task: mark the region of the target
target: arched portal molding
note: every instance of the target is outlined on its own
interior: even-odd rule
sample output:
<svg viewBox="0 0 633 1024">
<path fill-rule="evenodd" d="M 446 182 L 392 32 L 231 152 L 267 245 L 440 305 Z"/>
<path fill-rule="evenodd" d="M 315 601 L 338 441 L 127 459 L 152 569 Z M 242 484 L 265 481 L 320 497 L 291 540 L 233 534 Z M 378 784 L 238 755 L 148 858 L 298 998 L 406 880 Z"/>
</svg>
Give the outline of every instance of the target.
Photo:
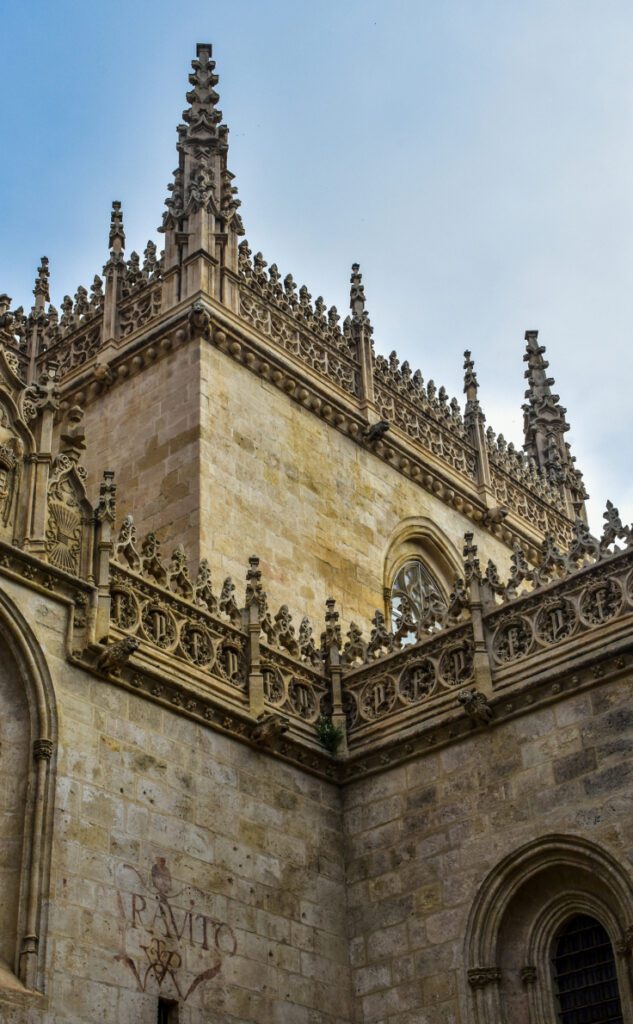
<svg viewBox="0 0 633 1024">
<path fill-rule="evenodd" d="M 508 921 L 526 893 L 533 902 L 533 913 L 523 945 L 524 980 L 528 983 L 529 1024 L 551 1024 L 556 1009 L 549 964 L 556 932 L 570 916 L 580 913 L 595 917 L 606 929 L 615 950 L 619 952 L 618 981 L 626 1019 L 633 1019 L 633 993 L 629 968 L 621 954 L 630 953 L 633 918 L 633 881 L 620 862 L 604 848 L 582 837 L 558 834 L 551 834 L 530 842 L 507 856 L 490 872 L 478 891 L 468 920 L 464 952 L 470 991 L 468 995 L 474 1022 L 505 1021 L 501 993 L 504 983 L 500 937 L 504 928 L 507 940 Z M 478 983 L 482 977 L 488 980 L 485 985 Z"/>
<path fill-rule="evenodd" d="M 393 531 L 388 541 L 383 562 L 384 568 L 383 585 L 386 595 L 390 590 L 395 576 L 406 562 L 415 559 L 422 560 L 442 588 L 444 597 L 446 597 L 456 577 L 463 575 L 463 565 L 458 552 L 446 534 L 436 524 L 426 517 L 408 517 L 400 522 Z"/>
<path fill-rule="evenodd" d="M 6 593 L 0 590 L 0 637 L 17 671 L 26 698 L 30 728 L 31 755 L 24 820 L 24 837 L 21 870 L 15 961 L 10 966 L 25 988 L 34 990 L 43 988 L 44 947 L 47 897 L 49 889 L 54 785 L 57 739 L 57 714 L 53 683 L 40 645 L 25 617 Z M 3 986 L 3 972 L 0 970 L 0 993 Z"/>
</svg>

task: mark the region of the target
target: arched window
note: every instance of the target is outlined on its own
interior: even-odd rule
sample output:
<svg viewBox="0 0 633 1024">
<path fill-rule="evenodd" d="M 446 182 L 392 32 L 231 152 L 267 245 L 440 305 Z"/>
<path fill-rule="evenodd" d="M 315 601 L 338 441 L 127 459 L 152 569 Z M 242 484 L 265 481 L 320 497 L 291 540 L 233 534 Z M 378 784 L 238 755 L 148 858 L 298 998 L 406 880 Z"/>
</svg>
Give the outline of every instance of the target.
<svg viewBox="0 0 633 1024">
<path fill-rule="evenodd" d="M 554 944 L 554 954 L 552 962 L 556 996 L 558 1003 L 558 1019 L 561 1024 L 624 1024 L 618 986 L 613 948 L 606 930 L 599 921 L 588 915 L 578 914 L 570 918 L 560 930 Z"/>
<path fill-rule="evenodd" d="M 396 574 L 392 584 L 390 593 L 391 623 L 393 632 L 400 635 L 404 642 L 413 642 L 422 635 L 438 627 L 447 608 L 439 583 L 420 559 L 412 559 L 405 562 Z"/>
<path fill-rule="evenodd" d="M 508 854 L 489 874 L 480 887 L 469 917 L 465 946 L 471 1013 L 467 1019 L 475 1024 L 496 1022 L 530 1024 L 623 1024 L 633 1020 L 633 985 L 628 963 L 633 951 L 633 882 L 623 864 L 604 848 L 583 838 L 561 834 L 541 837 Z"/>
</svg>

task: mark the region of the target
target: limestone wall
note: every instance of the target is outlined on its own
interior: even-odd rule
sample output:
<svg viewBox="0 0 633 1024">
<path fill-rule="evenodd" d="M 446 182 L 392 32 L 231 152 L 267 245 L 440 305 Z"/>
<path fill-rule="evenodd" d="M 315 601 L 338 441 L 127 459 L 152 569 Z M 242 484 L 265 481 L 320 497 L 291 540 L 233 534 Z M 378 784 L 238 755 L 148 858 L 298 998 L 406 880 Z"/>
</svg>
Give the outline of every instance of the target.
<svg viewBox="0 0 633 1024">
<path fill-rule="evenodd" d="M 157 530 L 167 556 L 177 544 L 183 544 L 194 566 L 200 556 L 208 558 L 218 588 L 226 574 L 234 577 L 240 598 L 249 554 L 260 555 L 272 606 L 287 603 L 297 622 L 306 613 L 316 624 L 322 621 L 326 597 L 336 597 L 345 623 L 354 618 L 367 628 L 376 608 L 384 609 L 384 565 L 392 538 L 405 521 L 429 520 L 445 538 L 458 566 L 465 532 L 474 527 L 471 522 L 290 398 L 206 342 L 189 341 L 115 385 L 86 405 L 85 420 L 89 493 L 94 499 L 104 467 L 116 470 L 120 517 L 132 512 L 140 535 Z M 492 556 L 505 573 L 509 552 L 485 530 L 474 530 L 483 561 Z"/>
<path fill-rule="evenodd" d="M 20 1024 L 156 1024 L 158 992 L 181 1003 L 180 1024 L 245 1022 L 349 1024 L 350 1016 L 340 796 L 337 788 L 107 683 L 91 679 L 63 661 L 66 609 L 53 601 L 10 585 L 29 615 L 52 672 L 58 705 L 59 735 L 45 1002 L 5 990 L 0 976 L 0 1021 Z"/>
<path fill-rule="evenodd" d="M 133 512 L 140 534 L 158 530 L 169 555 L 178 542 L 193 553 L 196 549 L 199 526 L 199 343 L 189 342 L 153 362 L 146 358 L 144 368 L 104 391 L 99 397 L 86 403 L 84 420 L 87 448 L 82 461 L 88 472 L 88 494 L 94 501 L 104 469 L 115 469 L 121 515 Z"/>
<path fill-rule="evenodd" d="M 513 908 L 500 939 L 498 963 L 470 965 L 465 961 L 469 913 L 484 878 L 506 857 L 534 839 L 551 834 L 583 837 L 613 855 L 628 879 L 633 879 L 632 763 L 633 721 L 630 699 L 631 680 L 624 678 L 481 733 L 461 743 L 346 788 L 345 808 L 350 945 L 357 1018 L 362 1024 L 428 1022 L 435 1024 L 473 1024 L 475 1018 L 465 971 L 469 966 L 500 967 L 503 1021 L 542 1020 L 528 1014 L 528 993 L 519 973 L 526 966 L 523 918 L 533 920 L 543 901 L 577 886 L 572 869 L 544 872 Z M 589 871 L 578 884 L 591 895 L 596 884 Z M 629 925 L 623 905 L 615 911 L 622 931 Z M 628 975 L 628 961 L 619 958 L 623 978 Z"/>
<path fill-rule="evenodd" d="M 272 605 L 287 603 L 295 618 L 306 613 L 317 623 L 322 621 L 325 598 L 335 596 L 344 621 L 355 619 L 366 628 L 376 608 L 383 609 L 384 564 L 392 537 L 404 520 L 429 520 L 444 535 L 459 565 L 465 532 L 473 527 L 472 522 L 400 474 L 383 461 L 287 397 L 274 386 L 233 361 L 208 344 L 202 350 L 201 511 L 201 549 L 208 554 L 217 579 L 230 573 L 236 580 L 243 576 L 246 557 L 251 551 L 259 556 Z M 505 573 L 509 551 L 485 531 L 475 531 L 483 563 L 489 556 L 497 560 Z"/>
</svg>

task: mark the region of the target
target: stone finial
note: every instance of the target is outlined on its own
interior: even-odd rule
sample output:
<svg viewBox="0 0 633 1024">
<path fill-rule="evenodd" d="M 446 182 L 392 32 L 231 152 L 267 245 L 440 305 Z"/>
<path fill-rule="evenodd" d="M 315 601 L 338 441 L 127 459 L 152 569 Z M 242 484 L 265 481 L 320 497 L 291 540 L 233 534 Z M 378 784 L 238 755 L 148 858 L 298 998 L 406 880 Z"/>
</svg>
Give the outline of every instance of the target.
<svg viewBox="0 0 633 1024">
<path fill-rule="evenodd" d="M 46 302 L 50 302 L 49 281 L 50 274 L 49 271 L 49 261 L 46 256 L 42 256 L 38 269 L 33 292 L 35 299 L 34 310 L 38 311 L 44 310 Z"/>
<path fill-rule="evenodd" d="M 116 518 L 116 485 L 114 482 L 114 471 L 106 469 L 103 473 L 103 478 L 100 484 L 100 490 L 98 503 L 95 509 L 95 518 L 97 522 L 103 522 L 107 520 L 113 523 Z"/>
<path fill-rule="evenodd" d="M 362 283 L 362 275 L 360 272 L 360 265 L 357 263 L 353 263 L 350 280 L 350 308 L 354 316 L 361 316 L 365 311 L 365 297 L 364 286 Z"/>
<path fill-rule="evenodd" d="M 463 551 L 465 578 L 466 582 L 470 582 L 473 578 L 480 579 L 481 577 L 480 563 L 477 556 L 478 552 L 477 545 L 473 542 L 474 536 L 472 532 L 466 532 L 464 536 L 464 544 Z"/>
<path fill-rule="evenodd" d="M 325 656 L 329 650 L 334 647 L 340 650 L 342 646 L 342 642 L 341 627 L 339 621 L 340 616 L 335 606 L 336 602 L 332 597 L 326 600 L 325 628 L 321 636 L 321 644 L 322 652 Z"/>
<path fill-rule="evenodd" d="M 110 228 L 108 245 L 109 249 L 117 253 L 123 252 L 125 246 L 125 233 L 123 223 L 122 205 L 120 201 L 113 201 L 112 203 Z"/>
<path fill-rule="evenodd" d="M 198 130 L 202 127 L 213 128 L 222 121 L 222 112 L 216 109 L 216 105 L 219 101 L 219 94 L 214 90 L 219 81 L 219 77 L 215 72 L 216 63 L 212 58 L 212 45 L 208 43 L 198 43 L 196 49 L 196 58 L 191 62 L 192 70 L 188 77 L 189 82 L 192 87 L 187 93 L 186 98 L 189 106 L 183 113 L 183 119 L 188 127 L 190 132 Z"/>
<path fill-rule="evenodd" d="M 473 400 L 477 398 L 478 382 L 474 366 L 474 362 L 471 356 L 471 352 L 467 349 L 464 353 L 464 363 L 463 367 L 464 371 L 464 392 L 469 400 Z"/>
<path fill-rule="evenodd" d="M 464 412 L 464 423 L 466 427 L 473 427 L 478 420 L 483 423 L 485 419 L 482 412 L 478 399 L 478 382 L 474 366 L 474 362 L 471 356 L 471 352 L 467 349 L 464 353 L 464 385 L 463 389 L 466 396 L 466 404 Z"/>
</svg>

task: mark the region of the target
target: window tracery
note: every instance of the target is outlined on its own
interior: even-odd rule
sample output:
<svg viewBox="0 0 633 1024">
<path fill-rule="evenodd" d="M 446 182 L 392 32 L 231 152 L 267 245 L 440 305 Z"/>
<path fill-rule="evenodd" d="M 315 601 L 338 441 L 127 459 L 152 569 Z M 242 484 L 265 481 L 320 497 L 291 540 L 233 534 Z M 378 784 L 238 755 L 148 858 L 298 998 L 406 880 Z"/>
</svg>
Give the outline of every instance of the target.
<svg viewBox="0 0 633 1024">
<path fill-rule="evenodd" d="M 405 562 L 395 575 L 390 592 L 391 623 L 393 633 L 402 637 L 404 642 L 413 642 L 423 633 L 427 633 L 440 626 L 447 608 L 439 583 L 418 557 Z"/>
</svg>

